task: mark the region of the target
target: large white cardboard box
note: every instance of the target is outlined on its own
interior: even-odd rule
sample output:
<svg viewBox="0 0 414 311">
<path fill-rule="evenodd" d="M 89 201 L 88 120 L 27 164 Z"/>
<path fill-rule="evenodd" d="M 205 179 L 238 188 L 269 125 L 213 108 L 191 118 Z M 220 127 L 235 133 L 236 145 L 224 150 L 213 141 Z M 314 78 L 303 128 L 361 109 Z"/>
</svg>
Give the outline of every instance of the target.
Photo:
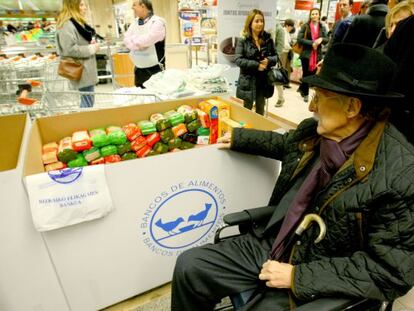
<svg viewBox="0 0 414 311">
<path fill-rule="evenodd" d="M 11 311 L 33 310 L 52 311 L 69 309 L 59 283 L 45 244 L 40 233 L 35 230 L 31 221 L 30 211 L 22 180 L 22 172 L 26 142 L 28 137 L 30 126 L 30 119 L 25 115 L 0 116 L 0 259 L 0 310 Z"/>
<path fill-rule="evenodd" d="M 278 173 L 278 162 L 271 160 L 217 149 L 216 144 L 175 153 L 169 153 L 152 157 L 105 165 L 105 173 L 115 210 L 103 218 L 43 233 L 46 243 L 72 310 L 94 310 L 103 308 L 170 281 L 177 255 L 186 249 L 212 241 L 215 231 L 222 223 L 222 216 L 227 213 L 265 205 L 268 201 Z M 149 118 L 150 114 L 157 112 L 165 112 L 184 104 L 195 106 L 203 99 L 182 100 L 79 113 L 38 119 L 33 124 L 28 145 L 24 175 L 40 173 L 43 169 L 40 150 L 43 143 L 55 141 L 80 129 L 90 129 L 112 125 L 121 125 Z M 231 118 L 245 122 L 256 128 L 271 130 L 277 129 L 278 125 L 231 102 Z"/>
</svg>

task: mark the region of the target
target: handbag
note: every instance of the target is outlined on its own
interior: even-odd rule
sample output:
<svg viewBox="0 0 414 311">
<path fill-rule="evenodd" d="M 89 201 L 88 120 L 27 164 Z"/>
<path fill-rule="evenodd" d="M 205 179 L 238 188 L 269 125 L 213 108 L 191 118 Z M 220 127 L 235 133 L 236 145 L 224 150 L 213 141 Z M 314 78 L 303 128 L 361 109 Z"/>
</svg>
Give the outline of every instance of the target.
<svg viewBox="0 0 414 311">
<path fill-rule="evenodd" d="M 61 58 L 60 61 L 58 68 L 58 74 L 61 76 L 73 81 L 78 81 L 81 79 L 84 67 L 82 63 L 79 62 L 72 58 L 66 57 L 68 58 Z"/>
<path fill-rule="evenodd" d="M 292 49 L 294 53 L 296 53 L 300 55 L 303 51 L 303 45 L 301 44 L 297 41 L 293 44 Z M 303 39 L 304 37 L 306 40 L 307 32 L 308 28 L 306 27 L 304 34 L 304 35 Z"/>
<path fill-rule="evenodd" d="M 272 85 L 276 85 L 280 84 L 284 85 L 289 83 L 288 71 L 283 67 L 280 61 L 280 59 L 279 58 L 275 66 L 271 68 L 270 69 L 267 74 L 267 80 L 268 84 Z"/>
</svg>

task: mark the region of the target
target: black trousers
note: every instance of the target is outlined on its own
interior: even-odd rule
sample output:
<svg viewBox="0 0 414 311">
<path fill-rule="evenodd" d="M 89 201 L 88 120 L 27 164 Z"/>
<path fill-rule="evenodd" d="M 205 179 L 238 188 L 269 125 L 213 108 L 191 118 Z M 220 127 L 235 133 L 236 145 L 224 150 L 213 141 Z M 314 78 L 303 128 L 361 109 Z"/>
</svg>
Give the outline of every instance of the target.
<svg viewBox="0 0 414 311">
<path fill-rule="evenodd" d="M 262 266 L 268 260 L 268 254 L 275 237 L 260 240 L 248 234 L 229 240 L 225 240 L 217 244 L 211 244 L 187 250 L 178 257 L 172 281 L 172 311 L 196 311 L 213 310 L 215 305 L 224 297 L 248 290 L 255 289 L 260 286 L 266 289 L 264 292 L 252 299 L 242 310 L 290 310 L 287 290 L 266 288 L 263 281 L 259 280 L 258 276 Z"/>
<path fill-rule="evenodd" d="M 143 85 L 143 83 L 147 81 L 152 75 L 162 71 L 160 66 L 158 65 L 155 66 L 147 68 L 139 68 L 135 67 L 134 71 L 135 77 L 135 86 L 138 87 L 145 88 Z"/>
<path fill-rule="evenodd" d="M 256 84 L 256 97 L 254 103 L 255 101 L 256 107 L 256 113 L 261 114 L 259 115 L 264 115 L 265 101 L 263 85 L 260 85 L 259 82 L 257 86 Z M 253 105 L 253 101 L 245 100 L 244 101 L 244 107 L 250 110 L 252 110 Z"/>
<path fill-rule="evenodd" d="M 309 70 L 309 58 L 301 58 L 302 72 L 303 72 L 302 77 L 303 78 L 312 75 L 316 73 L 316 70 L 312 71 Z M 309 84 L 302 81 L 299 88 L 304 96 L 308 96 L 309 94 Z"/>
</svg>

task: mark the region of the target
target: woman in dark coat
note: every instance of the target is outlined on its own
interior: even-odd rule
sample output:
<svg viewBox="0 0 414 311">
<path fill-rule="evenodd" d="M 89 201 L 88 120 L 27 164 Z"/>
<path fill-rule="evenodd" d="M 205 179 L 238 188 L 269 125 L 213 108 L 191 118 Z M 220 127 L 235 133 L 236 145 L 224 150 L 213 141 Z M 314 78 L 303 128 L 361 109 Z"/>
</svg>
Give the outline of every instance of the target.
<svg viewBox="0 0 414 311">
<path fill-rule="evenodd" d="M 316 73 L 317 64 L 322 58 L 322 44 L 327 44 L 329 40 L 328 39 L 326 29 L 320 22 L 320 10 L 314 7 L 310 12 L 309 21 L 302 26 L 298 34 L 297 41 L 303 46 L 303 50 L 300 56 L 303 74 L 303 78 Z M 309 86 L 307 83 L 302 82 L 298 90 L 301 94 L 305 102 L 308 102 Z"/>
<path fill-rule="evenodd" d="M 269 69 L 276 64 L 277 57 L 273 41 L 269 33 L 264 31 L 264 15 L 260 10 L 254 9 L 249 14 L 246 19 L 242 37 L 238 40 L 235 53 L 235 64 L 240 67 L 240 74 L 236 94 L 237 97 L 244 100 L 244 108 L 252 109 L 254 101 L 256 104 L 256 113 L 264 115 L 265 98 L 272 97 L 274 90 L 274 86 L 267 83 L 266 75 Z"/>
</svg>

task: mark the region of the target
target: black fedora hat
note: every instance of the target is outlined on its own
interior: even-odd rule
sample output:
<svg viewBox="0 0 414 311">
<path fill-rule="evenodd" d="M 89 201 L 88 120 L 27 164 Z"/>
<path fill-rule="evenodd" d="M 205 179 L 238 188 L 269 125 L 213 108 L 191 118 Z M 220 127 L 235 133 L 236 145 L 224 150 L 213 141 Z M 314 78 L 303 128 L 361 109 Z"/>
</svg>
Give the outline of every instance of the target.
<svg viewBox="0 0 414 311">
<path fill-rule="evenodd" d="M 316 75 L 305 77 L 303 81 L 317 87 L 338 93 L 350 96 L 354 96 L 369 101 L 402 99 L 404 95 L 389 91 L 390 86 L 395 72 L 396 66 L 392 60 L 377 50 L 362 45 L 343 43 L 339 43 L 332 46 L 328 51 L 326 55 L 320 72 Z"/>
</svg>

